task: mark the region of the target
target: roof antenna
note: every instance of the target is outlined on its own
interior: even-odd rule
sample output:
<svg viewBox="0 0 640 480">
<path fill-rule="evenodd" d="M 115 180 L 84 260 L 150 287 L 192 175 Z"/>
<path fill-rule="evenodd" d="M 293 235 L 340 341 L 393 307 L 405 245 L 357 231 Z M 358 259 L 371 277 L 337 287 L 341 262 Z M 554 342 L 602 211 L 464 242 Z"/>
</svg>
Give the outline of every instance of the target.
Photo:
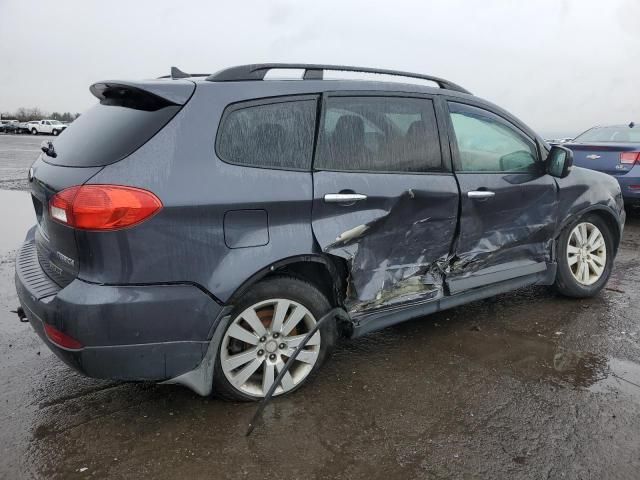
<svg viewBox="0 0 640 480">
<path fill-rule="evenodd" d="M 191 76 L 187 73 L 182 71 L 178 68 L 172 65 L 171 70 L 171 77 L 173 80 L 178 79 L 184 78 L 188 78 Z"/>
<path fill-rule="evenodd" d="M 635 124 L 633 121 L 629 123 L 628 127 L 630 128 L 634 128 Z"/>
</svg>

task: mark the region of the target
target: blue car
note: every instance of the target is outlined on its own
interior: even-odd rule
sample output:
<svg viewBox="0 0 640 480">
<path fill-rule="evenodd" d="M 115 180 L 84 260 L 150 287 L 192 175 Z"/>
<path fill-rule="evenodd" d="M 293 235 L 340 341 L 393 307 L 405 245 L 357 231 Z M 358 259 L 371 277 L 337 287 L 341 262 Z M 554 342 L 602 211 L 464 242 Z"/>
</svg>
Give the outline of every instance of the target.
<svg viewBox="0 0 640 480">
<path fill-rule="evenodd" d="M 606 173 L 615 177 L 620 184 L 624 200 L 626 205 L 640 205 L 640 127 L 633 122 L 627 125 L 600 126 L 591 128 L 577 137 L 572 142 L 562 145 L 574 151 L 574 165 Z"/>
</svg>

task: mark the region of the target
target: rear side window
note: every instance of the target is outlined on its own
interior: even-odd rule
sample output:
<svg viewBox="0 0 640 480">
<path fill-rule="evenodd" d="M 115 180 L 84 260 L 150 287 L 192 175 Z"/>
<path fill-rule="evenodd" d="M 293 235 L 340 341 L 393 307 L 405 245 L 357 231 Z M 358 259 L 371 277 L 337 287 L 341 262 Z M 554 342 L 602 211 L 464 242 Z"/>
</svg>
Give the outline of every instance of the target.
<svg viewBox="0 0 640 480">
<path fill-rule="evenodd" d="M 44 157 L 45 161 L 52 164 L 65 166 L 84 167 L 102 166 L 114 163 L 126 157 L 143 145 L 161 129 L 179 110 L 181 106 L 171 105 L 151 111 L 115 105 L 98 104 L 88 110 L 79 117 L 53 142 L 57 156 L 53 158 L 48 156 Z"/>
<path fill-rule="evenodd" d="M 326 103 L 326 107 L 320 132 L 319 149 L 315 165 L 316 169 L 351 171 L 386 172 L 425 172 L 442 170 L 440 143 L 433 104 L 431 100 L 414 98 L 372 96 L 370 97 L 330 97 Z"/>
<path fill-rule="evenodd" d="M 217 156 L 228 163 L 257 167 L 300 170 L 310 170 L 311 165 L 317 100 L 309 98 L 304 100 L 288 100 L 282 99 L 268 103 L 249 102 L 231 105 L 224 113 L 217 137 Z"/>
</svg>

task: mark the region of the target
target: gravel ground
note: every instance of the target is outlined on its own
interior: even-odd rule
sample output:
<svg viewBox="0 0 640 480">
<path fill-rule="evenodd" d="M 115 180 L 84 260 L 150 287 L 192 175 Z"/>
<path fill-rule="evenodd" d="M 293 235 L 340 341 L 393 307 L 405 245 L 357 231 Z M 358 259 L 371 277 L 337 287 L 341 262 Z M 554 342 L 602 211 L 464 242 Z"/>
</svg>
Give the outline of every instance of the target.
<svg viewBox="0 0 640 480">
<path fill-rule="evenodd" d="M 40 152 L 40 145 L 42 141 L 54 137 L 46 136 L 40 136 L 0 134 L 0 189 L 23 190 L 27 189 L 27 172 L 29 167 L 37 157 Z"/>
<path fill-rule="evenodd" d="M 313 383 L 289 397 L 274 400 L 265 411 L 264 420 L 249 439 L 243 435 L 256 405 L 226 403 L 213 398 L 201 398 L 182 387 L 108 382 L 81 377 L 64 365 L 43 346 L 28 324 L 19 323 L 12 310 L 18 305 L 13 284 L 13 257 L 33 215 L 27 193 L 0 190 L 0 214 L 5 221 L 0 257 L 0 478 L 337 478 L 638 479 L 640 468 L 640 310 L 635 306 L 640 296 L 640 215 L 630 211 L 624 238 L 609 287 L 593 299 L 577 301 L 558 297 L 546 288 L 532 287 L 402 324 L 356 341 L 344 341 Z M 36 156 L 41 138 L 0 135 L 0 188 L 23 189 L 26 169 Z"/>
</svg>

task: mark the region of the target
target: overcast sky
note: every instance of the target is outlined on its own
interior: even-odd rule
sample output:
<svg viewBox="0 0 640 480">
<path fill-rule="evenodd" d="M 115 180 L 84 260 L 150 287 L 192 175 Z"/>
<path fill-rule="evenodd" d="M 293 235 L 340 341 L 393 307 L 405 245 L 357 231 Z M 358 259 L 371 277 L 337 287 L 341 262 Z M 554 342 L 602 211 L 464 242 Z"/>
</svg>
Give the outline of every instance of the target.
<svg viewBox="0 0 640 480">
<path fill-rule="evenodd" d="M 244 1 L 182 1 L 0 0 L 0 111 L 37 106 L 47 111 L 82 111 L 95 102 L 87 87 L 96 80 L 149 78 L 168 74 L 171 64 L 191 72 L 213 72 L 226 66 L 267 61 L 347 64 L 423 72 L 445 77 L 504 107 L 544 135 L 574 134 L 596 124 L 640 121 L 640 0 L 558 0 L 520 1 L 495 0 L 381 1 L 315 0 L 311 2 L 278 0 Z"/>
</svg>

